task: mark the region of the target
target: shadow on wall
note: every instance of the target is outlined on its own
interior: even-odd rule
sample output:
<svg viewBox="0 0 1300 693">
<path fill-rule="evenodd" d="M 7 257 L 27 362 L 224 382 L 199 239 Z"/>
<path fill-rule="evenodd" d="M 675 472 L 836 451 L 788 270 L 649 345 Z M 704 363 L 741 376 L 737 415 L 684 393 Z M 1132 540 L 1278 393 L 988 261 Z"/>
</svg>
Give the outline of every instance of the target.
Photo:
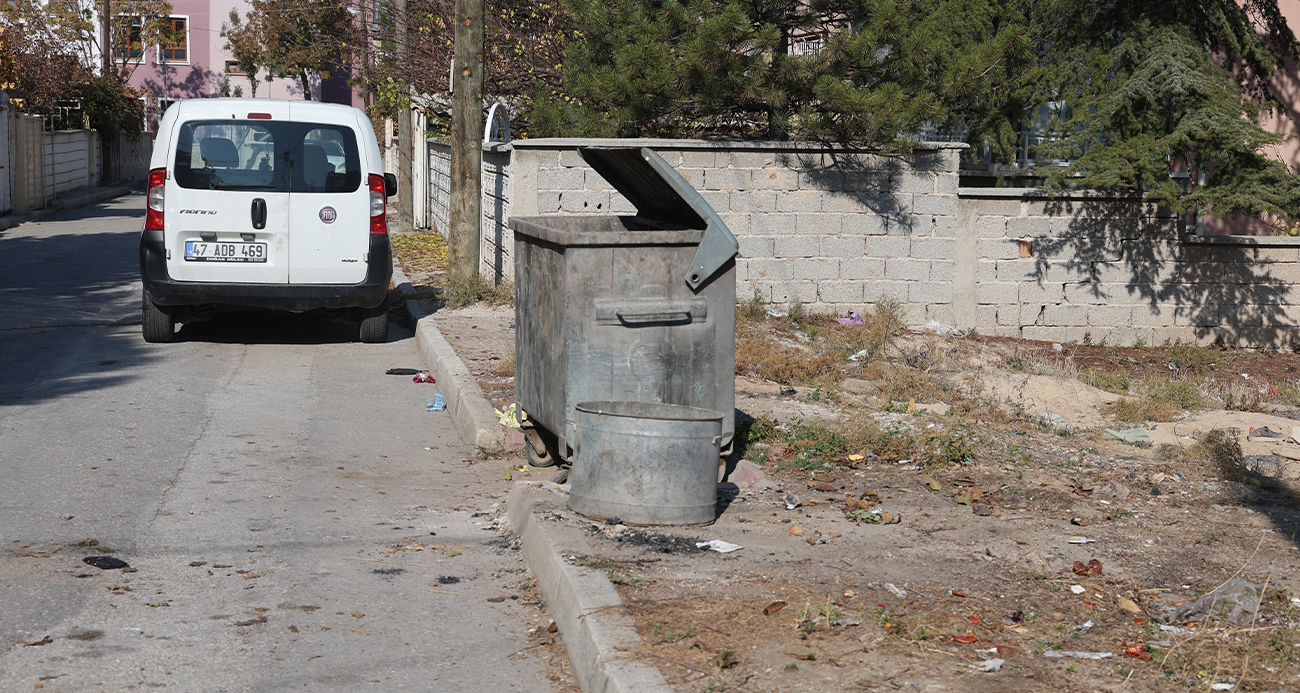
<svg viewBox="0 0 1300 693">
<path fill-rule="evenodd" d="M 212 72 L 202 69 L 191 69 L 183 80 L 177 81 L 179 70 L 171 69 L 168 73 L 165 90 L 161 75 L 144 79 L 142 83 L 142 89 L 158 98 L 186 99 L 191 98 L 205 98 L 211 96 Z"/>
<path fill-rule="evenodd" d="M 943 169 L 941 157 L 926 153 L 903 156 L 892 156 L 844 151 L 831 151 L 814 153 L 778 154 L 777 161 L 781 166 L 799 173 L 803 188 L 803 179 L 832 198 L 842 197 L 860 209 L 866 209 L 881 219 L 882 228 L 877 233 L 908 234 L 912 227 L 911 209 L 896 196 L 902 189 L 902 179 L 909 172 L 932 173 Z"/>
<path fill-rule="evenodd" d="M 1294 340 L 1288 328 L 1296 324 L 1286 309 L 1294 285 L 1277 276 L 1279 268 L 1296 269 L 1297 251 L 1294 247 L 1264 247 L 1192 243 L 1180 240 L 1177 215 L 1137 199 L 1108 199 L 1092 200 L 1050 200 L 1044 208 L 1048 217 L 1066 220 L 1062 234 L 1034 239 L 1035 278 L 1040 285 L 1056 281 L 1053 276 L 1062 267 L 1081 290 L 1081 300 L 1100 305 L 1135 304 L 1133 322 L 1138 327 L 1158 324 L 1191 329 L 1198 339 L 1231 345 L 1292 346 Z M 1141 309 L 1145 306 L 1153 320 L 1142 320 Z"/>
</svg>

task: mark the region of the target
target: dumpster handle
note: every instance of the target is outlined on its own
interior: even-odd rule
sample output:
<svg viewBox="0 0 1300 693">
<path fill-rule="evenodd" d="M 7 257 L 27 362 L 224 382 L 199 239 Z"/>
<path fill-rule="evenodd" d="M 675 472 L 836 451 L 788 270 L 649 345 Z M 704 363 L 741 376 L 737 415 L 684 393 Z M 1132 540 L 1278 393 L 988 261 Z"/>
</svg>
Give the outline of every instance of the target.
<svg viewBox="0 0 1300 693">
<path fill-rule="evenodd" d="M 659 322 L 682 321 L 690 321 L 692 317 L 690 309 L 681 310 L 657 311 L 629 311 L 619 310 L 614 314 L 621 320 L 627 322 Z"/>
</svg>

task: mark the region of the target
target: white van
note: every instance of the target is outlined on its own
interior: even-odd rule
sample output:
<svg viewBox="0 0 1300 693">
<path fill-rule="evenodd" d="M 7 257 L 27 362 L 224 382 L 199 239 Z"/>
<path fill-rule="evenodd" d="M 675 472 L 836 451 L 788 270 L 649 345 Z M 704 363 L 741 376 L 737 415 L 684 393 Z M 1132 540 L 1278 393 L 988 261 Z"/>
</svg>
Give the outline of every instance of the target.
<svg viewBox="0 0 1300 693">
<path fill-rule="evenodd" d="M 177 323 L 208 318 L 221 307 L 266 308 L 299 313 L 313 311 L 359 321 L 361 341 L 382 342 L 388 338 L 387 294 L 393 268 L 385 213 L 387 197 L 396 192 L 396 178 L 385 174 L 374 130 L 364 111 L 348 106 L 301 101 L 215 98 L 184 100 L 170 107 L 160 121 L 150 166 L 146 217 L 140 243 L 143 337 L 148 342 L 171 342 Z"/>
</svg>

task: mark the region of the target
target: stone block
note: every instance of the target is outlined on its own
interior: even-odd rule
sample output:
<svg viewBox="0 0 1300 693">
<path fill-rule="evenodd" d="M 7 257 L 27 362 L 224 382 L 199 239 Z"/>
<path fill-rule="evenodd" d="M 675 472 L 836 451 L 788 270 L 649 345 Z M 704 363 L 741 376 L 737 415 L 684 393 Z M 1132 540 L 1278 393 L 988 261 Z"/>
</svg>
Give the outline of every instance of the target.
<svg viewBox="0 0 1300 693">
<path fill-rule="evenodd" d="M 1019 305 L 1000 305 L 996 306 L 979 306 L 979 308 L 996 308 L 996 325 L 1003 326 L 1011 326 L 1018 327 L 1022 325 L 1021 316 L 1022 312 Z"/>
<path fill-rule="evenodd" d="M 1082 342 L 1085 335 L 1091 331 L 1087 326 L 1078 327 L 1058 326 L 1024 326 L 1021 331 L 1022 338 L 1033 340 L 1057 342 Z"/>
<path fill-rule="evenodd" d="M 1055 305 L 1047 305 L 1043 312 L 1043 320 L 1045 325 L 1066 326 L 1089 325 L 1089 318 L 1090 306 L 1067 304 L 1057 304 Z"/>
<path fill-rule="evenodd" d="M 705 170 L 704 181 L 702 189 L 711 190 L 742 191 L 750 191 L 753 187 L 752 170 L 743 168 L 733 168 L 727 169 L 713 168 Z"/>
<path fill-rule="evenodd" d="M 875 198 L 840 192 L 829 192 L 821 194 L 821 211 L 847 214 L 870 213 L 871 209 L 866 202 Z"/>
<path fill-rule="evenodd" d="M 821 302 L 836 304 L 859 304 L 863 302 L 864 289 L 862 281 L 827 281 L 818 283 L 818 297 Z"/>
<path fill-rule="evenodd" d="M 773 284 L 771 289 L 772 303 L 790 303 L 796 301 L 807 304 L 817 302 L 817 285 L 813 282 L 799 282 L 782 282 Z"/>
<path fill-rule="evenodd" d="M 984 238 L 999 238 L 1007 236 L 1007 222 L 1011 217 L 997 216 L 982 216 L 977 219 L 976 224 L 976 231 L 979 237 Z"/>
<path fill-rule="evenodd" d="M 813 213 L 801 213 L 796 215 L 795 232 L 801 235 L 837 235 L 840 227 L 840 215 Z"/>
<path fill-rule="evenodd" d="M 789 262 L 793 265 L 794 280 L 800 280 L 823 281 L 840 279 L 839 272 L 839 260 L 823 258 L 808 258 L 806 259 L 796 259 Z"/>
<path fill-rule="evenodd" d="M 729 152 L 719 152 L 715 165 L 720 168 L 730 167 L 734 169 L 759 169 L 772 166 L 777 162 L 776 156 L 771 152 L 766 152 L 746 150 L 733 150 Z"/>
<path fill-rule="evenodd" d="M 910 249 L 911 257 L 918 259 L 952 260 L 955 256 L 955 240 L 950 238 L 922 238 L 912 238 Z"/>
<path fill-rule="evenodd" d="M 1131 306 L 1131 325 L 1142 327 L 1174 327 L 1178 306 L 1172 304 L 1150 303 Z"/>
<path fill-rule="evenodd" d="M 747 279 L 767 281 L 789 281 L 794 279 L 794 262 L 790 259 L 774 259 L 753 259 L 747 261 L 748 267 Z"/>
<path fill-rule="evenodd" d="M 1072 304 L 1089 305 L 1109 305 L 1117 302 L 1115 297 L 1108 294 L 1105 289 L 1105 285 L 1094 282 L 1065 283 L 1064 288 L 1065 300 Z M 1119 303 L 1127 303 L 1121 299 Z"/>
<path fill-rule="evenodd" d="M 819 238 L 808 236 L 775 236 L 774 241 L 774 253 L 776 258 L 802 258 L 819 256 Z"/>
<path fill-rule="evenodd" d="M 926 304 L 922 303 L 904 303 L 901 308 L 904 325 L 920 327 L 926 323 Z"/>
<path fill-rule="evenodd" d="M 990 305 L 977 305 L 975 310 L 974 317 L 975 321 L 973 325 L 962 326 L 965 327 L 973 327 L 981 333 L 986 333 L 986 331 L 997 324 L 998 306 Z"/>
<path fill-rule="evenodd" d="M 1051 235 L 1052 221 L 1046 217 L 1014 217 L 1007 220 L 1007 235 L 1014 237 L 1046 237 Z"/>
<path fill-rule="evenodd" d="M 771 191 L 743 191 L 741 192 L 732 192 L 729 197 L 730 212 L 750 213 L 775 212 L 777 208 L 776 203 L 776 193 Z"/>
<path fill-rule="evenodd" d="M 929 262 L 922 260 L 917 260 L 909 258 L 891 258 L 886 261 L 885 277 L 894 280 L 919 281 L 927 281 L 929 277 Z"/>
<path fill-rule="evenodd" d="M 793 190 L 786 192 L 782 192 L 776 196 L 776 211 L 797 213 L 822 212 L 822 201 L 823 193 L 817 191 Z"/>
<path fill-rule="evenodd" d="M 757 189 L 794 191 L 798 189 L 799 177 L 796 171 L 785 168 L 764 168 L 753 172 L 752 179 L 752 188 Z"/>
<path fill-rule="evenodd" d="M 675 170 L 689 183 L 698 190 L 701 190 L 703 186 L 704 169 L 696 169 L 676 168 Z"/>
<path fill-rule="evenodd" d="M 874 237 L 866 239 L 865 253 L 871 257 L 902 258 L 910 256 L 910 249 L 911 239 L 906 237 L 888 237 Z"/>
<path fill-rule="evenodd" d="M 746 214 L 724 213 L 720 213 L 719 217 L 733 234 L 738 237 L 751 234 L 750 215 Z"/>
<path fill-rule="evenodd" d="M 976 242 L 976 253 L 979 258 L 998 260 L 1020 260 L 1020 244 L 1018 239 L 978 238 Z"/>
<path fill-rule="evenodd" d="M 576 150 L 560 150 L 558 164 L 563 167 L 568 167 L 589 168 L 586 163 L 581 157 Z"/>
<path fill-rule="evenodd" d="M 951 303 L 940 303 L 938 304 L 929 304 L 926 308 L 926 321 L 936 321 L 945 325 L 954 326 L 953 309 Z"/>
<path fill-rule="evenodd" d="M 712 151 L 691 149 L 680 151 L 680 166 L 684 168 L 711 169 L 718 167 L 718 154 Z"/>
<path fill-rule="evenodd" d="M 1128 328 L 1132 326 L 1133 307 L 1129 306 L 1122 306 L 1095 305 L 1088 307 L 1088 322 L 1089 326 L 1122 327 Z"/>
<path fill-rule="evenodd" d="M 1062 284 L 1055 284 L 1031 282 L 1019 284 L 1019 301 L 1023 304 L 1034 304 L 1059 303 L 1065 299 Z"/>
<path fill-rule="evenodd" d="M 846 280 L 875 280 L 885 276 L 885 260 L 876 258 L 858 258 L 840 260 L 840 278 Z"/>
<path fill-rule="evenodd" d="M 993 304 L 998 305 L 1019 303 L 1019 285 L 1015 283 L 1004 283 L 980 282 L 976 288 L 976 304 Z"/>
<path fill-rule="evenodd" d="M 821 255 L 825 257 L 842 258 L 861 258 L 864 254 L 865 242 L 862 236 L 826 236 L 821 239 L 819 247 Z"/>
<path fill-rule="evenodd" d="M 840 190 L 873 193 L 886 193 L 892 189 L 892 182 L 888 172 L 880 170 L 857 170 L 843 173 Z"/>
<path fill-rule="evenodd" d="M 935 237 L 954 238 L 957 236 L 959 225 L 958 217 L 954 216 L 937 216 L 933 218 L 932 233 Z"/>
<path fill-rule="evenodd" d="M 610 196 L 610 200 L 609 213 L 617 215 L 631 215 L 636 213 L 636 207 L 621 194 L 614 192 Z"/>
<path fill-rule="evenodd" d="M 958 208 L 958 199 L 956 195 L 941 195 L 930 193 L 932 194 L 917 194 L 913 196 L 912 205 L 912 211 L 917 214 L 930 215 L 956 215 Z"/>
<path fill-rule="evenodd" d="M 996 261 L 997 272 L 996 277 L 998 282 L 1018 282 L 1037 281 L 1041 278 L 1039 265 L 1032 257 L 1023 259 L 1003 260 Z"/>
<path fill-rule="evenodd" d="M 899 302 L 905 302 L 910 282 L 878 281 L 864 283 L 864 301 L 873 304 L 887 297 Z"/>
<path fill-rule="evenodd" d="M 839 170 L 832 168 L 799 168 L 797 172 L 798 178 L 798 188 L 802 190 L 812 190 L 828 192 L 844 191 L 843 175 Z"/>
<path fill-rule="evenodd" d="M 737 240 L 740 246 L 739 253 L 742 257 L 751 258 L 769 258 L 774 257 L 774 240 L 770 237 L 760 237 L 745 235 L 738 235 Z"/>
<path fill-rule="evenodd" d="M 553 214 L 561 211 L 561 197 L 562 193 L 554 191 L 541 191 L 537 193 L 537 208 L 538 214 Z"/>
<path fill-rule="evenodd" d="M 952 286 L 950 282 L 914 282 L 909 284 L 908 291 L 908 302 L 915 303 L 952 303 Z"/>
<path fill-rule="evenodd" d="M 952 194 L 954 195 L 958 193 L 960 179 L 958 175 L 951 173 L 937 173 L 936 180 L 935 192 L 939 194 Z"/>
<path fill-rule="evenodd" d="M 1018 199 L 1003 199 L 999 198 L 989 199 L 983 199 L 967 198 L 973 201 L 978 216 L 1020 217 L 1022 213 L 1022 201 Z"/>
<path fill-rule="evenodd" d="M 840 219 L 840 233 L 845 234 L 853 234 L 867 236 L 877 236 L 886 234 L 886 223 L 884 218 L 873 213 L 864 212 L 853 214 L 843 214 Z"/>
<path fill-rule="evenodd" d="M 728 212 L 730 209 L 730 193 L 723 191 L 703 191 L 699 193 L 706 203 L 716 212 Z"/>
<path fill-rule="evenodd" d="M 954 262 L 950 260 L 930 260 L 930 279 L 933 281 L 941 281 L 952 282 L 954 278 Z"/>
<path fill-rule="evenodd" d="M 609 214 L 610 193 L 606 192 L 601 192 L 582 190 L 574 190 L 561 193 L 561 208 L 564 212 L 578 214 L 584 213 L 597 214 Z"/>
<path fill-rule="evenodd" d="M 749 215 L 752 235 L 796 235 L 796 215 L 760 212 Z"/>
<path fill-rule="evenodd" d="M 920 195 L 933 194 L 935 190 L 935 175 L 931 173 L 906 172 L 895 176 L 893 188 L 895 192 L 912 193 Z"/>
</svg>

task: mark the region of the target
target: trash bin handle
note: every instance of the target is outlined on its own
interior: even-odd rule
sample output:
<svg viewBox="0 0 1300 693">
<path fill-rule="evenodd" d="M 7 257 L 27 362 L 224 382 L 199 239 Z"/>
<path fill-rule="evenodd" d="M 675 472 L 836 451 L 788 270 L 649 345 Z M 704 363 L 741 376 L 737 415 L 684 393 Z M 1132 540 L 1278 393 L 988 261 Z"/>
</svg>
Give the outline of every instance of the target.
<svg viewBox="0 0 1300 693">
<path fill-rule="evenodd" d="M 680 310 L 661 310 L 641 311 L 619 310 L 614 313 L 621 320 L 627 322 L 653 322 L 690 321 L 692 317 L 690 309 L 682 309 Z"/>
</svg>

